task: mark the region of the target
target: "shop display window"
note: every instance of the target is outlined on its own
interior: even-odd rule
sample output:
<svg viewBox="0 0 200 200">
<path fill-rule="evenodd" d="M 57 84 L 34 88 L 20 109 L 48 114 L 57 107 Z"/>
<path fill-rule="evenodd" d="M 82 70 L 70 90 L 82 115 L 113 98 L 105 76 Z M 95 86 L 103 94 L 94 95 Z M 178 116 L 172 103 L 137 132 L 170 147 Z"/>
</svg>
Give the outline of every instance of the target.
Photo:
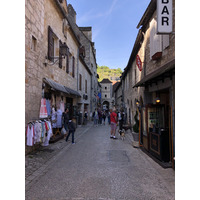
<svg viewBox="0 0 200 200">
<path fill-rule="evenodd" d="M 154 107 L 148 107 L 147 114 L 148 112 L 148 128 L 149 132 L 160 133 L 160 130 L 165 128 L 164 125 L 165 124 L 164 121 L 164 106 L 156 106 Z"/>
</svg>

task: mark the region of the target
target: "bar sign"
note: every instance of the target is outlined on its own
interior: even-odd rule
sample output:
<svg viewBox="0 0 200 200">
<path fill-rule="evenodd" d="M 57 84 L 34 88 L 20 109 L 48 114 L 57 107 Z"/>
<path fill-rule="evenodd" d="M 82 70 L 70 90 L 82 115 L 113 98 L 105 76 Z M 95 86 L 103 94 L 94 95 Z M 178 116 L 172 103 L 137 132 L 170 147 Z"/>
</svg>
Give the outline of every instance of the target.
<svg viewBox="0 0 200 200">
<path fill-rule="evenodd" d="M 172 0 L 157 0 L 157 34 L 168 34 L 172 32 Z"/>
</svg>

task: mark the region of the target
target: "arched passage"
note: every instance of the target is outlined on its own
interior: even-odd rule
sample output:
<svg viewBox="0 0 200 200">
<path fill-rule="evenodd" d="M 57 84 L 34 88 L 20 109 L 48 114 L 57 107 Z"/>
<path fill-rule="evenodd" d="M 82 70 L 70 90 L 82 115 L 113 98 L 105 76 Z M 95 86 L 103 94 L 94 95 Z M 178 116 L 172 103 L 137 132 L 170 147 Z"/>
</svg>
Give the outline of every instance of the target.
<svg viewBox="0 0 200 200">
<path fill-rule="evenodd" d="M 105 110 L 109 110 L 110 108 L 110 103 L 108 101 L 104 101 L 103 104 L 103 109 Z"/>
</svg>

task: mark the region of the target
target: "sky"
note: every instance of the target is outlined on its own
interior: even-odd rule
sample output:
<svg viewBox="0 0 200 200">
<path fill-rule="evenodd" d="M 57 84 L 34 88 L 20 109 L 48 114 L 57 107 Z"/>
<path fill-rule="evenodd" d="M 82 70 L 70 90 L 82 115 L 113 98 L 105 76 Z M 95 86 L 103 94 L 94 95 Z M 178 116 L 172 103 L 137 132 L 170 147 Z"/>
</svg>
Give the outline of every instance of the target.
<svg viewBox="0 0 200 200">
<path fill-rule="evenodd" d="M 139 29 L 136 28 L 139 22 L 150 2 L 150 0 L 67 0 L 67 3 L 73 6 L 77 14 L 76 18 L 78 26 L 92 26 L 92 39 L 95 43 L 97 64 L 100 66 L 107 66 L 112 69 L 119 68 L 123 69 L 127 66 L 129 58 L 137 36 Z"/>
</svg>

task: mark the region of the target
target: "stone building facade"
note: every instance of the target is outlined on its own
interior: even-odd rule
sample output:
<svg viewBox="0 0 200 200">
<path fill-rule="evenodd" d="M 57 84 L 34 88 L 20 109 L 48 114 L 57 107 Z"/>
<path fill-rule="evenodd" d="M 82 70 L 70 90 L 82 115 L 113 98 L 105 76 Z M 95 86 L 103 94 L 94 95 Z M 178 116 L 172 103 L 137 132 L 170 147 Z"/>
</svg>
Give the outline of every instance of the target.
<svg viewBox="0 0 200 200">
<path fill-rule="evenodd" d="M 139 29 L 137 37 L 126 68 L 124 70 L 121 81 L 122 83 L 122 92 L 124 107 L 127 113 L 127 117 L 130 123 L 134 125 L 135 121 L 134 118 L 136 111 L 139 113 L 140 125 L 139 129 L 140 131 L 139 144 L 143 147 L 158 159 L 173 163 L 175 154 L 175 141 L 174 143 L 175 135 L 175 131 L 174 126 L 175 122 L 175 0 L 172 1 L 172 13 L 173 29 L 170 34 L 157 34 L 157 4 L 156 0 L 152 0 L 148 6 L 137 27 Z M 141 67 L 138 60 L 141 60 L 142 68 Z"/>
<path fill-rule="evenodd" d="M 92 74 L 91 77 L 91 81 L 90 88 L 91 92 L 89 97 L 90 101 L 90 105 L 88 108 L 88 112 L 92 112 L 93 114 L 94 109 L 97 105 L 98 99 L 97 100 L 98 90 L 97 70 L 96 55 L 96 50 L 94 44 L 94 42 L 92 42 L 92 27 L 78 27 L 76 23 L 76 12 L 71 4 L 69 4 L 68 7 L 68 13 L 69 11 L 68 17 L 70 24 L 77 37 L 78 37 L 81 44 L 82 50 L 83 52 L 84 50 L 84 60 L 86 64 L 90 70 Z"/>
<path fill-rule="evenodd" d="M 90 87 L 92 79 L 95 79 L 90 69 L 82 57 L 81 57 L 83 52 L 79 52 L 82 46 L 79 38 L 76 34 L 68 18 L 69 14 L 67 3 L 67 1 L 55 0 L 26 0 L 25 3 L 25 77 L 25 128 L 27 123 L 33 120 L 39 119 L 40 107 L 42 98 L 49 99 L 52 106 L 59 108 L 61 102 L 70 109 L 70 115 L 76 115 L 80 104 L 84 104 L 81 107 L 83 113 L 85 105 L 90 108 L 91 98 L 87 98 L 85 93 L 86 91 L 88 96 L 92 96 Z M 34 149 L 31 147 L 26 147 L 26 153 Z M 81 82 L 83 90 L 79 90 L 80 82 Z M 82 75 L 82 79 L 80 81 L 80 74 Z M 92 62 L 97 58 L 93 58 Z"/>
<path fill-rule="evenodd" d="M 105 104 L 107 109 L 111 109 L 114 104 L 114 100 L 113 102 L 114 99 L 112 95 L 113 91 L 113 87 L 112 82 L 108 79 L 103 79 L 100 83 L 102 88 L 101 89 L 101 95 L 102 103 L 103 107 Z"/>
<path fill-rule="evenodd" d="M 116 82 L 113 86 L 113 96 L 116 109 L 119 110 L 122 108 L 123 108 L 122 99 L 122 82 Z"/>
</svg>

